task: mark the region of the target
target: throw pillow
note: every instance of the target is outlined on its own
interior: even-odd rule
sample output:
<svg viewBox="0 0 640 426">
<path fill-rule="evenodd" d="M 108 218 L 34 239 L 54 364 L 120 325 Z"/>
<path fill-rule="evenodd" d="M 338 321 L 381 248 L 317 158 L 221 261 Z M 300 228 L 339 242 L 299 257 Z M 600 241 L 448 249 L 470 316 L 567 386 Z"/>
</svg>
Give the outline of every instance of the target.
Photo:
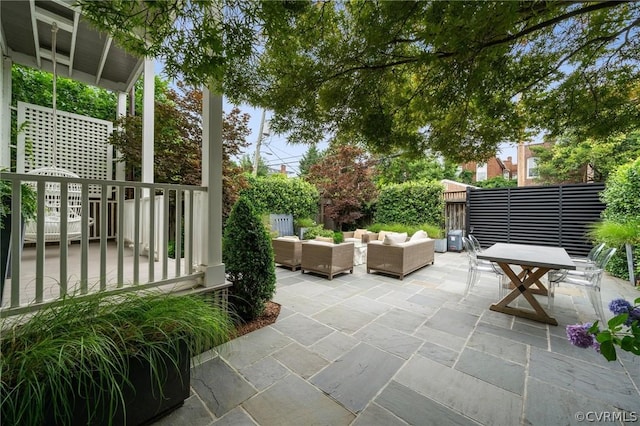
<svg viewBox="0 0 640 426">
<path fill-rule="evenodd" d="M 407 238 L 407 233 L 387 233 L 383 241 L 383 244 L 388 245 L 396 245 L 405 242 Z"/>
<path fill-rule="evenodd" d="M 380 231 L 378 234 L 378 240 L 380 241 L 384 241 L 385 235 L 391 232 L 387 231 Z"/>
<path fill-rule="evenodd" d="M 418 240 L 427 239 L 428 237 L 427 233 L 423 230 L 418 230 L 411 236 L 410 241 L 414 241 Z"/>
</svg>

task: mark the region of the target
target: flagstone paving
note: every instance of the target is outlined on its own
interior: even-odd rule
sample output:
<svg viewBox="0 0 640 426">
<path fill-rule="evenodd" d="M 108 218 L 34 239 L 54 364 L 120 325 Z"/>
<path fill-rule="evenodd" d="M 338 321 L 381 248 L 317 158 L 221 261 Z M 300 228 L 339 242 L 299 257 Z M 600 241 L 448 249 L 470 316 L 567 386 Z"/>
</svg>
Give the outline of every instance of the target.
<svg viewBox="0 0 640 426">
<path fill-rule="evenodd" d="M 379 274 L 367 274 L 364 265 L 356 267 L 353 274 L 342 274 L 330 281 L 318 276 L 277 268 L 277 288 L 274 300 L 282 305 L 278 322 L 234 340 L 194 359 L 191 395 L 180 408 L 154 425 L 297 425 L 524 425 L 580 425 L 580 413 L 593 413 L 591 424 L 623 424 L 623 419 L 640 421 L 640 357 L 622 352 L 618 361 L 608 362 L 595 351 L 573 347 L 566 339 L 565 325 L 594 320 L 595 314 L 582 290 L 566 286 L 558 288 L 553 315 L 561 324 L 555 327 L 488 310 L 498 296 L 496 277 L 486 272 L 467 298 L 463 298 L 467 268 L 464 253 L 436 253 L 435 263 L 400 280 Z M 606 277 L 603 284 L 603 302 L 622 296 L 632 301 L 640 293 L 622 280 Z M 546 298 L 540 297 L 541 304 L 546 307 Z M 524 307 L 527 301 L 516 301 Z"/>
</svg>

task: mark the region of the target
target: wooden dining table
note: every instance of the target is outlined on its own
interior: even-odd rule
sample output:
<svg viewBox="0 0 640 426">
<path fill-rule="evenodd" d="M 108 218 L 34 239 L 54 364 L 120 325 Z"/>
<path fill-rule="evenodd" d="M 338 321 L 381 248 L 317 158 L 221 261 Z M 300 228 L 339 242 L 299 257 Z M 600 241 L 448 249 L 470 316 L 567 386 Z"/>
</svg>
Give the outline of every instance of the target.
<svg viewBox="0 0 640 426">
<path fill-rule="evenodd" d="M 560 269 L 574 270 L 577 268 L 564 248 L 558 247 L 504 243 L 497 243 L 477 254 L 478 258 L 497 263 L 510 280 L 512 289 L 509 293 L 498 302 L 490 306 L 491 310 L 554 325 L 558 325 L 557 321 L 547 313 L 536 299 L 533 294 L 548 295 L 548 290 L 540 280 L 548 271 Z M 534 310 L 530 310 L 519 307 L 509 306 L 511 302 L 515 301 L 522 294 Z M 512 267 L 519 266 L 521 270 L 517 274 Z"/>
</svg>

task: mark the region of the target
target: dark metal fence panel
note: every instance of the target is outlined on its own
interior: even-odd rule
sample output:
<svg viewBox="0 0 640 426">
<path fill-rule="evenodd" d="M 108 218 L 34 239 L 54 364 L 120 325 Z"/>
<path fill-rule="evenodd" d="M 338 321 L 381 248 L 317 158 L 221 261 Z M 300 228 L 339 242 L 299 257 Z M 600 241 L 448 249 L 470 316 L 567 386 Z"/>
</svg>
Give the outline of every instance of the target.
<svg viewBox="0 0 640 426">
<path fill-rule="evenodd" d="M 473 233 L 485 247 L 497 242 L 559 246 L 563 247 L 572 255 L 586 255 L 593 245 L 586 237 L 589 224 L 599 221 L 601 212 L 605 207 L 599 198 L 599 194 L 604 188 L 604 184 L 574 184 L 568 185 L 491 189 L 469 189 L 467 197 L 467 233 Z"/>
</svg>

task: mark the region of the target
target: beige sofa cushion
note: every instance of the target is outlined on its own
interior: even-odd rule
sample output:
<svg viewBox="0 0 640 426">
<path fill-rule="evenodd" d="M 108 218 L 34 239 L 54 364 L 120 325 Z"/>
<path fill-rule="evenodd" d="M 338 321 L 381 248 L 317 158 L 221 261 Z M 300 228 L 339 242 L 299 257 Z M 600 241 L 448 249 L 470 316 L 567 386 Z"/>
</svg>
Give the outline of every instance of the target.
<svg viewBox="0 0 640 426">
<path fill-rule="evenodd" d="M 404 243 L 407 239 L 407 233 L 387 233 L 384 238 L 383 243 L 385 245 L 397 245 L 401 243 Z"/>
<path fill-rule="evenodd" d="M 418 230 L 411 236 L 410 241 L 414 241 L 423 239 L 427 239 L 428 237 L 427 233 L 423 230 Z"/>
<path fill-rule="evenodd" d="M 316 236 L 315 239 L 317 241 L 331 243 L 333 243 L 333 238 L 329 237 Z"/>
</svg>

